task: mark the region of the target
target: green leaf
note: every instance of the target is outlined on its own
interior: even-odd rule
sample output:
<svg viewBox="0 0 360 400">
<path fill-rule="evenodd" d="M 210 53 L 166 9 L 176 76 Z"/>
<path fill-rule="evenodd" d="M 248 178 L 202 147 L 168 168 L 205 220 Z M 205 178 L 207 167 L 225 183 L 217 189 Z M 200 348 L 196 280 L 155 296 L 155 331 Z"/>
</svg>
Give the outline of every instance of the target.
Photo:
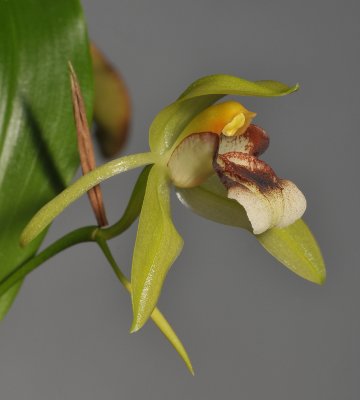
<svg viewBox="0 0 360 400">
<path fill-rule="evenodd" d="M 312 282 L 319 284 L 323 284 L 326 278 L 326 271 L 323 259 L 318 245 L 310 230 L 303 220 L 300 219 L 293 224 L 285 228 L 274 228 L 261 234 L 256 237 L 265 249 L 279 261 L 290 269 L 296 274 Z"/>
<path fill-rule="evenodd" d="M 13 303 L 22 285 L 22 280 L 11 287 L 5 294 L 0 297 L 0 320 L 2 320 L 5 316 Z"/>
<path fill-rule="evenodd" d="M 325 265 L 318 244 L 304 221 L 298 220 L 293 224 L 285 228 L 273 228 L 260 235 L 254 235 L 268 252 L 285 266 L 298 275 L 312 282 L 320 284 L 324 282 L 326 275 Z M 199 187 L 190 189 L 177 189 L 177 193 L 178 197 L 183 204 L 199 215 L 210 220 L 227 225 L 243 228 L 252 233 L 251 226 L 247 218 L 246 213 L 243 207 L 235 201 L 226 197 L 226 191 L 220 182 L 217 176 L 213 176 L 209 180 Z"/>
<path fill-rule="evenodd" d="M 79 76 L 88 110 L 92 102 L 92 66 L 88 51 L 87 35 L 81 8 L 78 0 L 65 0 L 53 2 L 46 0 L 17 0 L 7 1 L 1 0 L 0 25 L 0 216 L 1 225 L 0 246 L 0 280 L 12 272 L 20 264 L 31 257 L 36 251 L 45 235 L 40 237 L 30 246 L 23 250 L 18 243 L 20 234 L 26 223 L 35 212 L 68 184 L 77 169 L 78 158 L 71 102 L 71 94 L 67 68 L 67 61 L 71 60 Z M 16 295 L 18 287 L 7 292 L 0 300 L 1 308 L 0 320 Z"/>
<path fill-rule="evenodd" d="M 160 166 L 154 165 L 150 172 L 147 184 L 143 206 L 141 211 L 133 258 L 131 278 L 132 288 L 132 295 L 133 313 L 134 317 L 131 329 L 132 332 L 139 330 L 149 318 L 155 307 L 159 297 L 167 272 L 179 254 L 183 245 L 183 241 L 176 230 L 172 222 L 170 211 L 170 189 L 166 170 Z"/>
<path fill-rule="evenodd" d="M 251 96 L 268 97 L 281 96 L 289 94 L 299 89 L 298 85 L 290 87 L 282 83 L 274 81 L 257 81 L 253 82 L 237 77 L 226 75 L 211 75 L 200 79 L 191 84 L 176 101 L 161 111 L 155 118 L 150 128 L 149 135 L 150 148 L 155 152 L 163 153 L 170 148 L 189 122 L 200 112 L 226 95 Z"/>
</svg>

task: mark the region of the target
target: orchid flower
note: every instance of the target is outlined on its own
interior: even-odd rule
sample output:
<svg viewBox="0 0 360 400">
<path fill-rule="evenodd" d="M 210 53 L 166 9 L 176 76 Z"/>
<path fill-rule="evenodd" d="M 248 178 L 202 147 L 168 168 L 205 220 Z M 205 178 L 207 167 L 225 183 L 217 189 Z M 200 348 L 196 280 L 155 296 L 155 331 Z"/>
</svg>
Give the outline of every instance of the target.
<svg viewBox="0 0 360 400">
<path fill-rule="evenodd" d="M 298 275 L 319 285 L 325 280 L 325 268 L 318 245 L 305 223 L 300 219 L 306 208 L 306 200 L 301 191 L 290 181 L 278 178 L 270 166 L 258 158 L 268 147 L 269 139 L 264 130 L 252 123 L 255 113 L 248 111 L 242 104 L 232 101 L 216 103 L 226 95 L 269 97 L 286 95 L 296 91 L 299 85 L 291 87 L 275 81 L 263 81 L 251 82 L 243 79 L 225 75 L 215 75 L 202 78 L 195 82 L 174 102 L 160 112 L 153 121 L 149 131 L 150 152 L 126 156 L 103 165 L 83 176 L 46 205 L 35 215 L 23 232 L 21 239 L 23 246 L 34 239 L 66 207 L 90 189 L 111 176 L 144 165 L 151 164 L 139 220 L 137 235 L 134 249 L 131 274 L 133 317 L 132 331 L 137 331 L 145 324 L 156 306 L 167 272 L 181 252 L 183 241 L 172 222 L 170 206 L 170 188 L 174 186 L 179 200 L 196 213 L 213 221 L 246 229 L 254 235 L 269 253 Z"/>
<path fill-rule="evenodd" d="M 216 172 L 221 181 L 227 189 L 228 198 L 236 200 L 245 210 L 254 234 L 260 234 L 273 227 L 285 227 L 293 223 L 303 215 L 306 207 L 306 201 L 304 196 L 296 186 L 290 181 L 279 179 L 271 168 L 257 157 L 267 149 L 269 142 L 269 136 L 259 127 L 250 123 L 255 115 L 244 108 L 241 104 L 233 102 L 227 102 L 211 106 L 194 118 L 181 136 L 185 136 L 173 150 L 168 163 L 170 177 L 174 185 L 180 188 L 189 188 L 198 186 Z"/>
</svg>

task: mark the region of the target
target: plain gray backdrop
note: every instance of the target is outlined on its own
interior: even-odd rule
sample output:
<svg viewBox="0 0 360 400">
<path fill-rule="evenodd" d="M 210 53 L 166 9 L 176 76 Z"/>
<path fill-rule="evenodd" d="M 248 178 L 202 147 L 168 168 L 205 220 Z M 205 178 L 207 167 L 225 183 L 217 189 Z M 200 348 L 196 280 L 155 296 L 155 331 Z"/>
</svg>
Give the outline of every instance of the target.
<svg viewBox="0 0 360 400">
<path fill-rule="evenodd" d="M 131 307 L 128 295 L 118 283 L 99 250 L 93 245 L 82 245 L 56 257 L 30 276 L 13 308 L 0 328 L 0 378 L 1 400 L 144 399 L 355 400 L 360 399 L 360 301 L 359 234 L 359 183 L 358 174 L 360 69 L 359 64 L 359 1 L 224 0 L 220 1 L 111 0 L 84 0 L 90 35 L 123 74 L 131 92 L 134 115 L 131 134 L 125 153 L 147 151 L 148 125 L 159 110 L 173 100 L 191 82 L 201 76 L 216 73 L 227 73 L 251 79 L 272 79 L 301 84 L 301 90 L 294 95 L 276 99 L 243 98 L 242 103 L 259 114 L 256 120 L 271 135 L 271 145 L 264 158 L 281 176 L 295 181 L 307 196 L 308 208 L 305 217 L 321 246 L 327 264 L 328 278 L 323 288 L 304 281 L 287 270 L 262 249 L 253 237 L 241 230 L 218 225 L 194 215 L 173 198 L 173 213 L 177 228 L 186 241 L 184 251 L 169 273 L 159 305 L 183 341 L 193 361 L 196 377 L 191 377 L 176 353 L 151 322 L 139 333 L 130 335 Z M 103 188 L 110 221 L 115 221 L 123 211 L 138 171 L 106 181 Z M 75 227 L 95 223 L 87 199 L 83 198 L 67 210 L 53 225 L 46 244 Z M 128 274 L 136 230 L 134 226 L 125 236 L 110 243 L 119 263 Z"/>
</svg>

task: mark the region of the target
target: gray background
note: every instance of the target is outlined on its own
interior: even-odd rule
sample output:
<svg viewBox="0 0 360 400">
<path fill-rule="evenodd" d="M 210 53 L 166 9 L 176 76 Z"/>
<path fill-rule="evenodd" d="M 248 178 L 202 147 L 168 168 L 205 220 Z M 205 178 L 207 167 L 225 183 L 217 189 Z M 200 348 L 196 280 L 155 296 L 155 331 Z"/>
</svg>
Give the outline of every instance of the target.
<svg viewBox="0 0 360 400">
<path fill-rule="evenodd" d="M 185 210 L 174 197 L 173 207 L 176 224 L 185 241 L 184 251 L 169 274 L 160 303 L 190 353 L 196 372 L 195 378 L 190 376 L 175 352 L 150 322 L 141 333 L 130 335 L 131 309 L 128 295 L 117 282 L 98 249 L 92 245 L 83 245 L 56 257 L 30 276 L 12 310 L 0 328 L 0 378 L 1 398 L 6 400 L 109 399 L 177 399 L 358 400 L 360 391 L 360 319 L 359 264 L 356 260 L 358 251 L 359 199 L 357 151 L 359 144 L 359 3 L 355 1 L 268 1 L 250 0 L 235 1 L 85 0 L 84 5 L 91 35 L 123 73 L 131 90 L 134 112 L 132 134 L 126 152 L 131 153 L 147 150 L 147 129 L 154 115 L 174 98 L 194 79 L 210 73 L 228 73 L 252 79 L 275 79 L 290 83 L 301 82 L 301 91 L 295 95 L 278 99 L 242 99 L 250 109 L 258 112 L 257 120 L 271 135 L 271 146 L 264 157 L 280 175 L 296 182 L 306 194 L 309 206 L 305 216 L 321 245 L 327 263 L 328 279 L 324 287 L 319 287 L 298 278 L 275 261 L 247 233 L 204 220 Z M 124 208 L 137 172 L 132 172 L 103 184 L 110 219 L 114 221 Z M 65 212 L 52 227 L 47 243 L 74 227 L 94 222 L 87 200 L 82 199 Z M 111 243 L 118 261 L 129 274 L 135 228 Z"/>
</svg>

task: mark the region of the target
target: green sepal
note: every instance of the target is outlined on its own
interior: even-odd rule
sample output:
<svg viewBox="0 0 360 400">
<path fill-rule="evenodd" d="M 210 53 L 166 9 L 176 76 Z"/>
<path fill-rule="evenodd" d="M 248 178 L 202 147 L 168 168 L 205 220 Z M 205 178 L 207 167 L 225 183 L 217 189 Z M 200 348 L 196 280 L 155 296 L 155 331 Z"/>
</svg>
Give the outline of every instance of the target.
<svg viewBox="0 0 360 400">
<path fill-rule="evenodd" d="M 154 165 L 150 172 L 147 184 L 144 201 L 140 216 L 133 257 L 131 277 L 132 289 L 133 321 L 131 332 L 139 330 L 145 323 L 151 315 L 157 303 L 167 272 L 179 254 L 183 245 L 183 241 L 173 224 L 170 211 L 170 186 L 166 170 L 163 166 Z"/>
<path fill-rule="evenodd" d="M 298 220 L 293 224 L 284 228 L 273 228 L 260 235 L 254 235 L 264 248 L 274 257 L 285 266 L 295 273 L 303 278 L 315 283 L 321 284 L 325 281 L 326 273 L 324 262 L 318 245 L 310 230 L 303 220 Z M 227 225 L 243 228 L 251 232 L 251 225 L 247 218 L 246 213 L 243 207 L 235 201 L 226 197 L 226 191 L 216 176 L 214 176 L 202 185 L 196 188 L 186 189 L 177 189 L 177 194 L 181 202 L 197 214 L 210 220 Z"/>
<path fill-rule="evenodd" d="M 226 95 L 269 97 L 281 96 L 289 94 L 299 89 L 298 84 L 290 87 L 282 83 L 274 81 L 257 81 L 253 82 L 240 78 L 228 75 L 212 75 L 201 78 L 190 85 L 183 93 L 178 100 L 162 110 L 155 118 L 150 128 L 149 135 L 149 141 L 151 150 L 162 154 L 172 146 L 176 139 L 191 120 L 200 112 Z"/>
<path fill-rule="evenodd" d="M 326 278 L 326 271 L 324 261 L 319 247 L 309 228 L 303 220 L 299 219 L 290 226 L 283 228 L 273 228 L 257 236 L 256 237 L 264 248 L 279 261 L 290 269 L 296 274 L 303 278 L 320 285 L 324 283 Z"/>
</svg>

